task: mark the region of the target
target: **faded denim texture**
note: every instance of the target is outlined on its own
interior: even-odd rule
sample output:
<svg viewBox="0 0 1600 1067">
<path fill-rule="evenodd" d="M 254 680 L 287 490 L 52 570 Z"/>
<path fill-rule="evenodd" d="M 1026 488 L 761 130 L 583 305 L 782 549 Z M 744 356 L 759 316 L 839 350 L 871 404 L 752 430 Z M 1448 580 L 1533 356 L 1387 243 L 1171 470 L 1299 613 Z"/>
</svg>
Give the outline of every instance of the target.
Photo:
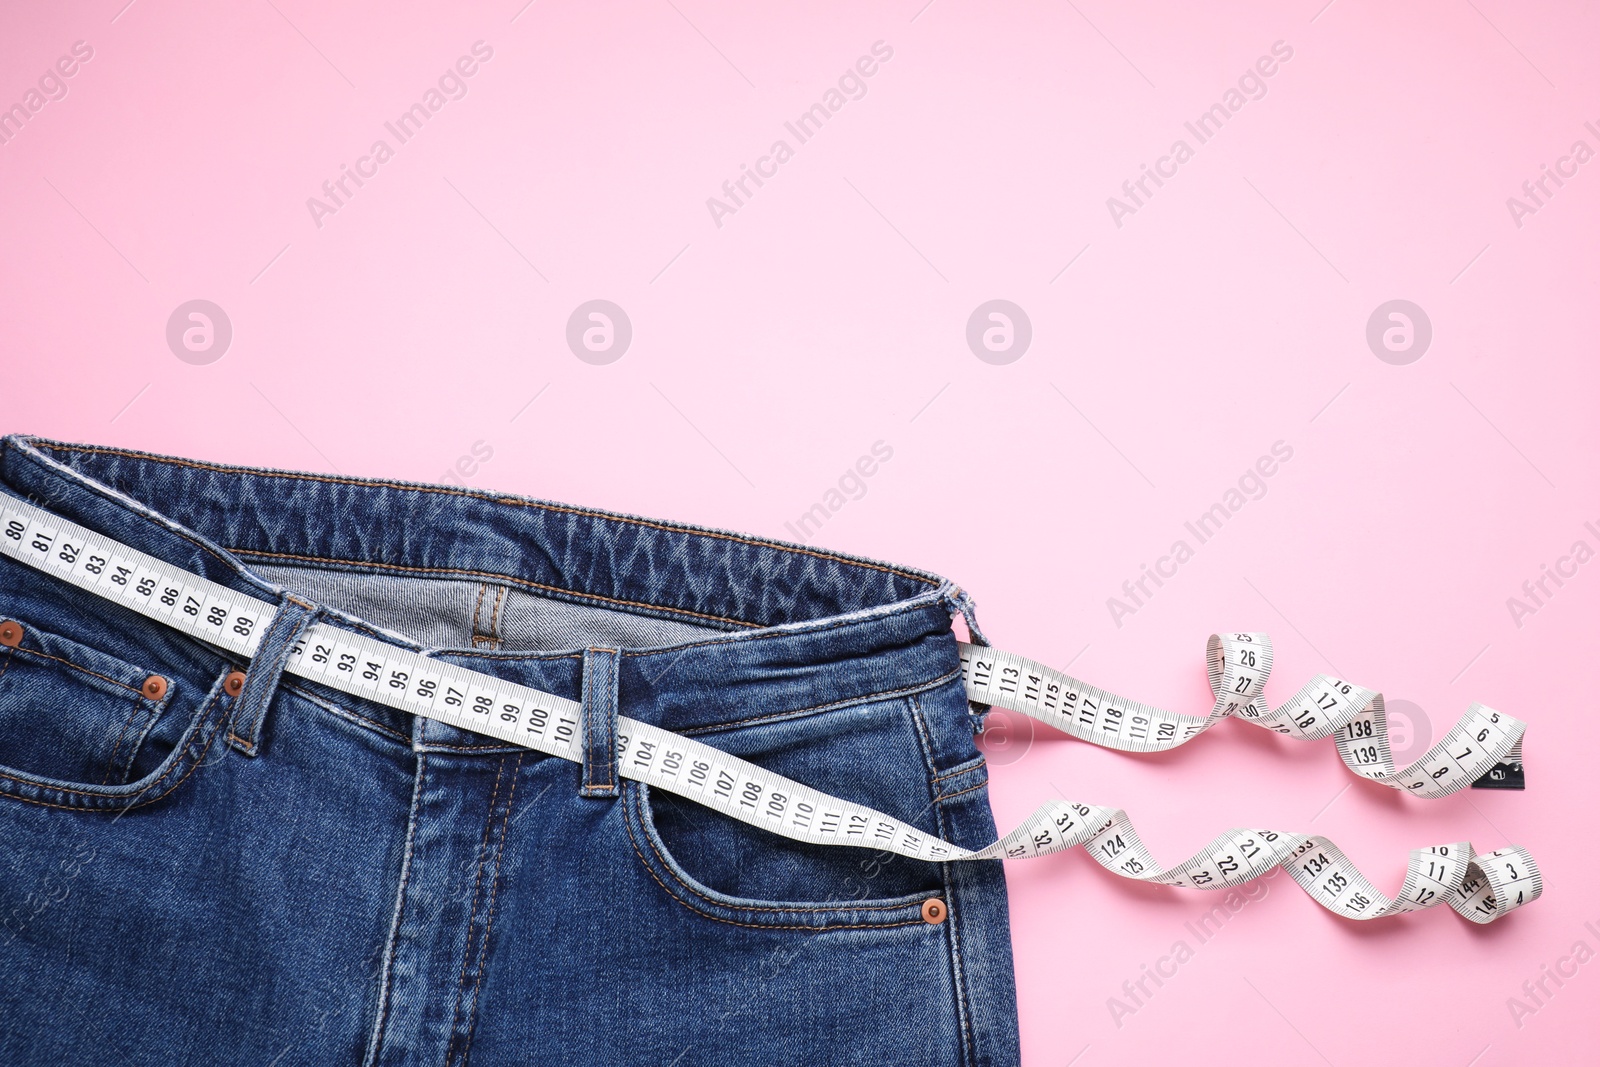
<svg viewBox="0 0 1600 1067">
<path fill-rule="evenodd" d="M 0 557 L 0 618 L 22 628 L 0 659 L 0 1063 L 465 1065 L 1010 1065 L 1019 1057 L 1004 875 L 999 862 L 940 864 L 784 840 L 626 779 L 613 788 L 591 767 L 541 755 L 277 673 L 298 628 L 312 621 L 350 629 L 585 703 L 597 731 L 618 712 L 700 740 L 973 849 L 994 840 L 984 766 L 963 692 L 950 611 L 971 610 L 963 593 L 934 575 L 786 543 L 458 488 L 239 468 L 11 436 L 0 443 L 0 488 L 166 561 L 286 608 L 250 664 L 10 560 Z M 946 922 L 925 923 L 920 906 L 931 896 L 949 904 Z M 248 667 L 246 686 L 230 695 L 225 676 Z"/>
</svg>

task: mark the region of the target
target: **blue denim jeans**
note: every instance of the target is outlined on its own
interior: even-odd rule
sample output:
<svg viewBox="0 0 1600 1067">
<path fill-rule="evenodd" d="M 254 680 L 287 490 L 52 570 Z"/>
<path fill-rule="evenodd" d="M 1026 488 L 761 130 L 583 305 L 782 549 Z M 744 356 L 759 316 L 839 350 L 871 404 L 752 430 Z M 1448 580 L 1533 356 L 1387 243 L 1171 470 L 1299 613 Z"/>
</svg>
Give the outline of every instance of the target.
<svg viewBox="0 0 1600 1067">
<path fill-rule="evenodd" d="M 950 620 L 962 597 L 946 580 L 914 570 L 762 539 L 467 489 L 249 469 L 11 436 L 0 442 L 0 490 L 283 609 L 253 662 L 242 661 L 3 557 L 0 561 L 0 1063 L 12 1064 L 498 1065 L 502 1064 L 1007 1065 L 1019 1059 L 1004 872 L 998 862 L 935 865 L 860 849 L 809 846 L 765 833 L 640 784 L 361 700 L 280 672 L 297 633 L 312 621 L 348 628 L 488 673 L 680 732 L 973 849 L 996 836 Z M 924 920 L 931 897 L 949 905 L 944 921 Z"/>
</svg>

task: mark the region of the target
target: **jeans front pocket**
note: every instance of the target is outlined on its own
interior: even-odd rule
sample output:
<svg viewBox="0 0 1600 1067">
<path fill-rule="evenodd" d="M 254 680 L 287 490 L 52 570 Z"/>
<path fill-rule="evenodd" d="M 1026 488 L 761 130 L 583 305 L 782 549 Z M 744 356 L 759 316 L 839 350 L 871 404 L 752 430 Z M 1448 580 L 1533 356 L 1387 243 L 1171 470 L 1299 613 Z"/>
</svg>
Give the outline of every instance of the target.
<svg viewBox="0 0 1600 1067">
<path fill-rule="evenodd" d="M 179 685 L 159 672 L 124 660 L 45 629 L 37 623 L 0 612 L 0 765 L 51 779 L 97 784 L 124 783 L 147 734 L 172 702 L 180 699 Z"/>
<path fill-rule="evenodd" d="M 0 610 L 0 796 L 57 808 L 114 810 L 152 802 L 183 781 L 216 733 L 231 704 L 220 676 L 209 693 L 154 666 L 130 663 L 109 652 L 78 642 L 26 618 Z"/>
<path fill-rule="evenodd" d="M 809 930 L 888 927 L 923 923 L 922 904 L 943 891 L 944 879 L 940 865 L 863 847 L 826 846 L 797 841 L 746 824 L 683 797 L 628 780 L 623 787 L 624 816 L 633 850 L 657 883 L 678 902 L 707 917 L 741 925 Z M 918 739 L 911 704 L 903 698 L 875 701 L 794 720 L 722 731 L 707 743 L 802 783 L 890 814 L 930 833 L 938 833 L 933 777 Z"/>
<path fill-rule="evenodd" d="M 649 874 L 673 899 L 706 918 L 741 926 L 808 931 L 883 928 L 925 924 L 921 906 L 938 891 L 932 889 L 889 898 L 839 896 L 831 899 L 784 900 L 738 897 L 720 892 L 690 874 L 674 856 L 656 829 L 649 786 L 627 780 L 622 786 L 624 811 L 630 841 Z M 862 853 L 862 861 L 881 865 L 883 854 L 867 849 L 802 846 L 819 850 Z M 739 862 L 733 855 L 698 857 L 703 861 Z M 762 830 L 745 827 L 752 834 L 765 834 Z M 707 813 L 716 818 L 725 818 L 714 812 Z"/>
</svg>

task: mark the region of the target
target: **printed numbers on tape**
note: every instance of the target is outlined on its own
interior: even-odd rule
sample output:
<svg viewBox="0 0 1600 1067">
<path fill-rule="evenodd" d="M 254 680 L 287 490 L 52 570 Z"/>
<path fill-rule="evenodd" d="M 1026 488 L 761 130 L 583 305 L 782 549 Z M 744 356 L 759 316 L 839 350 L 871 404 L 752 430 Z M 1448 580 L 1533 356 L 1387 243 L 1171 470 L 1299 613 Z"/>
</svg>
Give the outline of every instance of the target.
<svg viewBox="0 0 1600 1067">
<path fill-rule="evenodd" d="M 1476 703 L 1442 738 L 1409 766 L 1395 768 L 1382 694 L 1323 674 L 1314 678 L 1276 711 L 1265 704 L 1261 696 L 1274 659 L 1270 638 L 1260 632 L 1211 636 L 1207 649 L 1208 674 L 1216 703 L 1206 717 L 1180 715 L 1123 698 L 1016 655 L 991 648 L 961 644 L 963 672 L 970 700 L 1016 710 L 1081 740 L 1123 751 L 1145 753 L 1168 751 L 1186 743 L 1230 716 L 1303 741 L 1334 737 L 1339 756 L 1352 773 L 1420 797 L 1439 798 L 1478 782 L 1492 788 L 1494 770 L 1517 767 L 1519 788 L 1524 722 Z"/>
<path fill-rule="evenodd" d="M 1127 878 L 1182 887 L 1215 889 L 1241 885 L 1280 865 L 1318 903 L 1337 914 L 1364 920 L 1446 904 L 1470 920 L 1487 923 L 1539 897 L 1543 884 L 1532 856 L 1515 846 L 1479 856 L 1466 841 L 1412 851 L 1400 893 L 1385 896 L 1327 838 L 1270 830 L 1230 830 L 1179 866 L 1164 867 L 1151 856 L 1122 809 L 1061 801 L 1047 803 L 1006 836 L 977 851 L 953 845 L 874 809 L 837 798 L 651 724 L 618 716 L 619 773 L 790 839 L 817 844 L 863 847 L 934 862 L 1038 857 L 1081 846 L 1103 867 Z M 1177 747 L 1230 715 L 1306 740 L 1334 736 L 1342 760 L 1358 775 L 1425 797 L 1440 797 L 1470 784 L 1501 761 L 1519 761 L 1524 723 L 1477 705 L 1420 760 L 1401 770 L 1393 765 L 1381 695 L 1349 683 L 1319 676 L 1276 711 L 1259 699 L 1272 661 L 1271 644 L 1262 633 L 1210 638 L 1207 663 L 1217 703 L 1208 717 L 1180 716 L 1115 696 L 1028 660 L 990 648 L 961 646 L 969 698 L 1024 713 L 1079 738 L 1125 751 L 1148 752 Z M 583 760 L 580 704 L 324 624 L 308 627 L 285 670 L 361 698 L 576 762 Z M 252 657 L 276 614 L 276 606 L 182 570 L 15 498 L 0 498 L 0 553 L 240 656 Z"/>
</svg>

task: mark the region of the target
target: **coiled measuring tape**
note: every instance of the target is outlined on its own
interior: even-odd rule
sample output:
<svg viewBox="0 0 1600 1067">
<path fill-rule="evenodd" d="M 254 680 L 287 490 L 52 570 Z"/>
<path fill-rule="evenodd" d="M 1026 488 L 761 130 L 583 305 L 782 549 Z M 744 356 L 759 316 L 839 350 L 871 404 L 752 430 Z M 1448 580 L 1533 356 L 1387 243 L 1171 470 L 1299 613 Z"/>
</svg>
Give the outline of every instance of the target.
<svg viewBox="0 0 1600 1067">
<path fill-rule="evenodd" d="M 1167 751 L 1182 745 L 1230 716 L 1306 741 L 1334 736 L 1339 756 L 1353 773 L 1422 798 L 1440 798 L 1470 785 L 1488 788 L 1523 788 L 1521 744 L 1526 724 L 1476 702 L 1445 736 L 1405 769 L 1394 767 L 1382 694 L 1327 675 L 1317 675 L 1279 709 L 1271 710 L 1261 699 L 1274 656 L 1269 638 L 1263 633 L 1233 633 L 1208 639 L 1207 670 L 1216 703 L 1207 717 L 1183 716 L 1125 699 L 1011 653 L 963 643 L 959 646 L 969 699 L 1018 711 L 1079 739 L 1118 750 L 1143 753 Z"/>
<path fill-rule="evenodd" d="M 1537 898 L 1543 889 L 1538 866 L 1516 845 L 1479 856 L 1466 841 L 1412 851 L 1402 889 L 1394 898 L 1381 893 L 1326 837 L 1260 829 L 1231 829 L 1175 868 L 1156 863 L 1122 809 L 1062 801 L 1049 802 L 1009 833 L 978 851 L 953 845 L 883 813 L 821 792 L 698 741 L 619 715 L 616 757 L 620 774 L 704 805 L 742 822 L 802 842 L 867 848 L 934 862 L 1038 857 L 1081 846 L 1103 867 L 1127 878 L 1181 887 L 1215 889 L 1239 886 L 1280 866 L 1318 903 L 1342 917 L 1370 919 L 1447 904 L 1472 922 L 1488 923 Z M 1259 703 L 1272 655 L 1263 634 L 1212 637 L 1208 650 L 1216 706 L 1207 718 L 1184 717 L 1125 700 L 1008 653 L 964 644 L 962 654 L 970 699 L 1011 708 L 1085 740 L 1129 751 L 1159 751 L 1181 744 L 1230 715 L 1305 739 L 1339 735 L 1339 753 L 1353 772 L 1424 797 L 1440 796 L 1471 783 L 1481 770 L 1520 751 L 1523 723 L 1478 705 L 1420 761 L 1397 773 L 1391 758 L 1381 697 L 1358 686 L 1319 677 L 1276 712 Z M 285 665 L 288 672 L 361 698 L 575 762 L 583 762 L 581 704 L 333 627 L 317 623 L 307 629 Z M 0 497 L 0 553 L 242 657 L 252 657 L 278 608 L 166 563 L 15 498 Z"/>
</svg>

